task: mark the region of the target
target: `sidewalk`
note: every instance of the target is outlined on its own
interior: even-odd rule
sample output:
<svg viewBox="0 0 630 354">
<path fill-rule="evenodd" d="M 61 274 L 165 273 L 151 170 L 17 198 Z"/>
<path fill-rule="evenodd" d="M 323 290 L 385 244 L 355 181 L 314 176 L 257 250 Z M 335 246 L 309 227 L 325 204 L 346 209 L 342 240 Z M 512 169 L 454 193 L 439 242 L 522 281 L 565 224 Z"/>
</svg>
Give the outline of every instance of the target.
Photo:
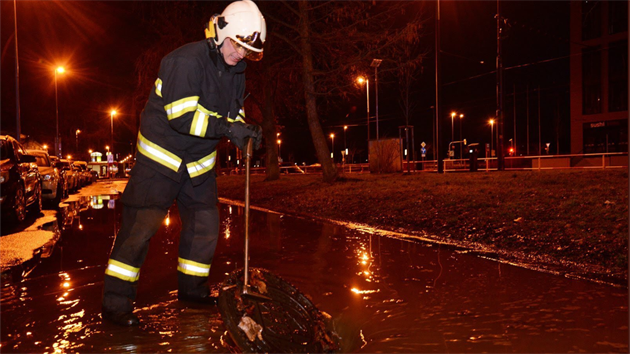
<svg viewBox="0 0 630 354">
<path fill-rule="evenodd" d="M 3 275 L 14 268 L 39 257 L 45 257 L 49 256 L 55 243 L 61 234 L 58 225 L 58 213 L 60 213 L 72 203 L 76 203 L 83 197 L 87 197 L 97 195 L 109 195 L 122 193 L 127 183 L 127 179 L 115 179 L 113 180 L 100 180 L 88 186 L 82 188 L 76 193 L 71 195 L 59 204 L 59 210 L 43 210 L 41 215 L 30 225 L 18 232 L 11 233 L 0 237 L 0 271 Z"/>
</svg>

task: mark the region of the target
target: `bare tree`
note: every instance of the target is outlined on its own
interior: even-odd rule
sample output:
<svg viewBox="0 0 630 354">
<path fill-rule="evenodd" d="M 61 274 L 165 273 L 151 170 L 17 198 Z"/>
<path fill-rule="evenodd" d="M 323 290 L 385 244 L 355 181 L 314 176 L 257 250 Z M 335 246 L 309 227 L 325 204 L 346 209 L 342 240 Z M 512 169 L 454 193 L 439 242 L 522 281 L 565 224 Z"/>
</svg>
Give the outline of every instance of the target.
<svg viewBox="0 0 630 354">
<path fill-rule="evenodd" d="M 272 21 L 280 25 L 283 30 L 271 33 L 292 48 L 302 66 L 301 71 L 305 109 L 309 128 L 318 159 L 322 166 L 324 181 L 331 182 L 337 178 L 337 171 L 330 157 L 330 153 L 322 127 L 320 115 L 326 113 L 330 100 L 344 98 L 350 95 L 350 89 L 358 75 L 366 73 L 373 58 L 389 58 L 402 56 L 400 49 L 406 44 L 418 42 L 422 22 L 419 15 L 418 5 L 411 2 L 370 2 L 340 1 L 314 2 L 302 1 L 294 2 L 282 1 L 283 9 L 276 13 L 264 14 Z M 387 68 L 384 73 L 394 72 L 397 68 Z"/>
</svg>

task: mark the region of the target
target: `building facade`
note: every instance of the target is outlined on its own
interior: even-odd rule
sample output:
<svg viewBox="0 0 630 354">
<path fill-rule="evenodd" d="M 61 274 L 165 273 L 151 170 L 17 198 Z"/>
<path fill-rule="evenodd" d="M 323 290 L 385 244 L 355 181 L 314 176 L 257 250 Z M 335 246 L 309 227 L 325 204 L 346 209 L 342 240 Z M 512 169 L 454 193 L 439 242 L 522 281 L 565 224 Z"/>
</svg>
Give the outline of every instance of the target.
<svg viewBox="0 0 630 354">
<path fill-rule="evenodd" d="M 583 1 L 571 1 L 571 14 L 570 31 L 571 41 L 570 72 L 571 82 L 570 87 L 571 109 L 571 153 L 628 152 L 628 1 L 581 0 Z"/>
</svg>

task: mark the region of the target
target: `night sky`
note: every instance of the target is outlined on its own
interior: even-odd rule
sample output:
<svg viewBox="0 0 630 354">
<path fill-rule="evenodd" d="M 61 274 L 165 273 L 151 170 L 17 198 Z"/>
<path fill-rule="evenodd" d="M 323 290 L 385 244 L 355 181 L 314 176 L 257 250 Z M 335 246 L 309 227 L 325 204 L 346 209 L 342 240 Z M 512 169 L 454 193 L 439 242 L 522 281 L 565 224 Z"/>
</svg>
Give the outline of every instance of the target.
<svg viewBox="0 0 630 354">
<path fill-rule="evenodd" d="M 110 109 L 115 108 L 121 113 L 114 118 L 114 131 L 121 151 L 135 143 L 137 116 L 132 114 L 131 99 L 135 84 L 134 62 L 152 40 L 149 20 L 132 1 L 17 2 L 20 73 L 21 130 L 29 139 L 52 146 L 55 127 L 55 95 L 53 70 L 58 65 L 64 65 L 68 72 L 58 78 L 60 132 L 63 137 L 64 154 L 75 152 L 75 129 L 81 129 L 79 150 L 100 149 L 110 134 Z M 513 90 L 516 89 L 517 144 L 525 150 L 526 90 L 530 90 L 530 144 L 537 147 L 537 86 L 541 87 L 542 141 L 560 141 L 560 153 L 569 151 L 569 58 L 569 1 L 503 1 L 501 11 L 509 24 L 504 42 L 505 142 L 513 136 Z M 465 119 L 455 124 L 455 141 L 461 133 L 470 142 L 488 143 L 490 136 L 489 119 L 495 112 L 495 81 L 496 27 L 496 1 L 442 1 L 442 108 L 445 139 L 450 140 L 451 130 L 450 111 L 463 112 Z M 414 91 L 415 106 L 410 123 L 415 129 L 417 150 L 421 141 L 432 142 L 434 94 L 434 30 L 435 2 L 426 4 L 426 25 L 422 42 L 428 53 L 422 73 Z M 2 1 L 2 93 L 2 133 L 15 136 L 15 62 L 13 1 Z M 339 103 L 339 115 L 325 120 L 324 133 L 333 132 L 341 138 L 344 124 L 352 125 L 347 134 L 347 146 L 365 147 L 365 91 L 358 90 L 351 99 Z M 403 125 L 395 79 L 379 76 L 380 137 L 398 137 L 398 126 Z M 286 123 L 282 148 L 283 156 L 290 151 L 297 162 L 316 163 L 305 118 Z M 227 3 L 204 2 L 202 7 L 207 9 L 207 16 L 220 11 Z M 370 96 L 373 113 L 375 103 L 373 91 Z M 335 142 L 337 150 L 343 145 L 341 139 Z M 527 65 L 548 59 L 554 59 L 541 64 Z M 191 40 L 204 38 L 200 28 L 198 37 Z M 179 4 L 170 2 L 174 8 Z"/>
</svg>

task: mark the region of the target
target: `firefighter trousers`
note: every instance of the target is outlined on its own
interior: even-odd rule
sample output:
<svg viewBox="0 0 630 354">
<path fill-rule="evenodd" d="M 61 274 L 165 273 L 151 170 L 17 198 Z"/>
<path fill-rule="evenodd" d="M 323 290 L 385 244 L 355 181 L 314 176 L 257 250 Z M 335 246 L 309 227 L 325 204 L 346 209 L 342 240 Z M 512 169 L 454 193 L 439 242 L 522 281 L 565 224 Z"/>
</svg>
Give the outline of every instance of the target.
<svg viewBox="0 0 630 354">
<path fill-rule="evenodd" d="M 217 242 L 219 229 L 219 219 L 217 205 L 216 181 L 213 174 L 198 186 L 193 186 L 189 177 L 185 172 L 180 181 L 175 181 L 148 167 L 137 163 L 131 172 L 131 177 L 122 196 L 123 209 L 121 228 L 116 237 L 105 274 L 102 307 L 106 311 L 127 313 L 133 311 L 133 303 L 136 297 L 140 269 L 146 257 L 151 237 L 157 232 L 174 200 L 176 200 L 182 224 L 179 243 L 179 254 L 177 270 L 179 294 L 190 298 L 203 298 L 209 295 L 208 279 L 210 268 Z"/>
</svg>

